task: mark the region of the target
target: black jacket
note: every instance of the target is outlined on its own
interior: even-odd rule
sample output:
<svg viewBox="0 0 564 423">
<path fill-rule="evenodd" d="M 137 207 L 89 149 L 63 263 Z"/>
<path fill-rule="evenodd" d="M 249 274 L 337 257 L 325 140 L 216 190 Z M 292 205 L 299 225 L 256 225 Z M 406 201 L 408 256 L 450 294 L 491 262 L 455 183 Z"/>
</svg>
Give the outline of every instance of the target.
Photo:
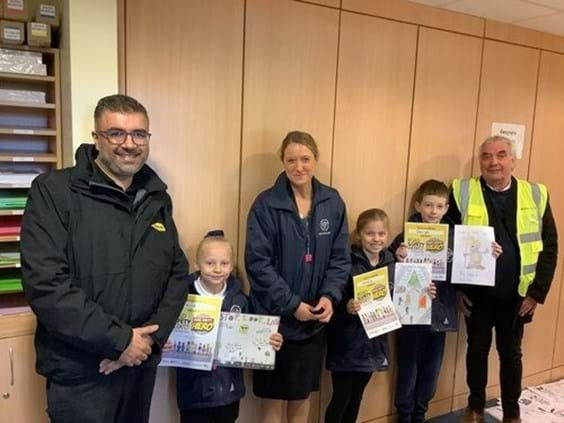
<svg viewBox="0 0 564 423">
<path fill-rule="evenodd" d="M 243 370 L 239 368 L 216 367 L 210 371 L 206 371 L 184 368 L 177 368 L 177 403 L 180 410 L 217 407 L 227 405 L 239 400 L 245 395 L 245 389 L 243 375 Z M 241 289 L 241 282 L 232 275 L 227 281 L 227 286 L 222 305 L 222 311 L 229 312 L 235 309 L 239 312 L 248 313 L 247 299 Z M 198 294 L 194 286 L 194 282 L 199 276 L 199 272 L 191 275 L 189 280 L 190 294 Z"/>
<path fill-rule="evenodd" d="M 35 342 L 37 355 L 37 371 L 46 377 L 62 383 L 71 383 L 95 378 L 98 374 L 98 365 L 103 358 L 116 360 L 128 345 L 132 335 L 132 328 L 155 323 L 161 327 L 152 336 L 154 340 L 153 353 L 142 365 L 155 367 L 160 359 L 160 348 L 168 337 L 184 303 L 187 290 L 188 264 L 178 242 L 178 236 L 172 217 L 171 199 L 166 192 L 166 186 L 148 166 L 144 166 L 134 177 L 132 185 L 125 193 L 104 175 L 93 162 L 97 153 L 93 145 L 84 144 L 76 152 L 76 167 L 52 171 L 37 177 L 32 184 L 22 222 L 21 249 L 24 292 L 38 320 Z"/>
<path fill-rule="evenodd" d="M 245 263 L 250 285 L 249 299 L 252 311 L 258 314 L 281 315 L 280 331 L 287 340 L 301 340 L 312 336 L 325 326 L 316 321 L 300 322 L 293 315 L 301 301 L 314 305 L 323 296 L 330 298 L 334 306 L 339 303 L 350 271 L 350 256 L 348 242 L 348 230 L 345 204 L 336 190 L 313 179 L 313 196 L 311 210 L 307 225 L 300 219 L 286 173 L 281 173 L 273 187 L 259 194 L 249 213 L 247 228 Z M 308 263 L 304 259 L 308 249 L 313 259 Z"/>
<path fill-rule="evenodd" d="M 386 266 L 388 267 L 389 287 L 391 292 L 393 288 L 394 269 L 395 263 L 394 257 L 387 249 L 382 251 L 378 265 L 373 267 L 364 253 L 360 248 L 352 246 L 352 266 L 351 275 L 346 286 L 342 301 L 336 309 L 328 328 L 328 338 L 327 369 L 334 371 L 350 371 L 367 372 L 382 371 L 388 369 L 388 333 L 369 340 L 358 315 L 349 314 L 346 309 L 347 302 L 354 297 L 354 289 L 352 277 Z"/>
<path fill-rule="evenodd" d="M 549 200 L 548 200 L 542 222 L 542 230 L 543 250 L 539 253 L 535 277 L 526 294 L 541 304 L 544 303 L 552 282 L 557 263 L 558 250 L 557 231 Z M 511 236 L 513 243 L 518 252 L 516 213 L 517 214 L 517 180 L 513 177 L 511 185 L 503 219 Z M 493 294 L 494 288 L 490 287 L 461 285 L 459 289 L 464 290 L 472 299 Z M 450 206 L 447 215 L 455 224 L 461 224 L 461 214 L 451 193 Z M 488 188 L 483 178 L 480 178 L 481 185 L 488 214 L 489 222 L 496 222 L 492 204 L 485 192 Z M 517 268 L 516 274 L 519 275 L 520 262 L 515 264 Z M 499 228 L 493 227 L 496 232 L 496 240 L 498 240 L 497 232 Z M 499 266 L 496 270 L 496 280 L 498 271 Z M 517 286 L 518 280 L 513 285 Z"/>
<path fill-rule="evenodd" d="M 431 320 L 431 325 L 404 325 L 400 330 L 408 330 L 439 332 L 446 331 L 456 331 L 458 328 L 458 311 L 456 305 L 456 288 L 450 283 L 452 270 L 452 250 L 454 238 L 454 224 L 445 218 L 440 222 L 449 225 L 447 274 L 446 281 L 433 281 L 437 289 L 437 294 L 435 299 L 433 299 L 431 311 L 432 315 Z M 404 232 L 401 232 L 394 240 L 389 248 L 393 255 L 404 239 Z M 422 222 L 421 214 L 416 213 L 409 218 L 408 222 Z"/>
</svg>

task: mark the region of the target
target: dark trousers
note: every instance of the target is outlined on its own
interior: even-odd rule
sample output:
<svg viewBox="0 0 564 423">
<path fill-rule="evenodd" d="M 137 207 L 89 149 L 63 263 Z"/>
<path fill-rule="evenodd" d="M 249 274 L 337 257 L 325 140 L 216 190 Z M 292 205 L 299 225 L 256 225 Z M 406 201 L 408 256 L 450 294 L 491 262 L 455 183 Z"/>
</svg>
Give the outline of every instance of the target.
<svg viewBox="0 0 564 423">
<path fill-rule="evenodd" d="M 206 408 L 185 410 L 180 410 L 181 419 L 181 423 L 234 423 L 238 417 L 239 413 L 239 406 L 240 402 L 238 401 L 222 406 Z"/>
<path fill-rule="evenodd" d="M 369 372 L 349 372 L 331 371 L 333 391 L 331 400 L 327 408 L 325 418 L 325 423 L 355 423 L 357 418 L 364 390 L 373 374 Z"/>
<path fill-rule="evenodd" d="M 88 382 L 76 384 L 61 384 L 51 380 L 47 380 L 47 411 L 52 423 L 143 423 L 149 421 L 150 406 L 156 375 L 156 368 L 124 367 L 107 376 L 101 375 Z"/>
<path fill-rule="evenodd" d="M 425 332 L 409 326 L 396 331 L 397 366 L 397 380 L 395 398 L 395 405 L 398 411 L 400 423 L 423 422 L 428 408 L 428 404 L 435 394 L 444 351 L 445 339 L 445 332 Z"/>
<path fill-rule="evenodd" d="M 466 358 L 467 383 L 470 390 L 468 404 L 471 409 L 479 411 L 484 409 L 486 398 L 485 391 L 488 373 L 488 357 L 492 339 L 492 328 L 495 328 L 496 338 L 496 345 L 500 362 L 500 374 L 501 396 L 504 417 L 509 418 L 519 417 L 520 412 L 518 402 L 521 392 L 522 366 L 522 356 L 521 347 L 524 325 L 523 319 L 517 315 L 517 309 L 521 300 L 501 300 L 484 297 L 482 298 L 472 299 L 473 303 L 471 316 L 466 320 L 468 339 L 468 346 Z"/>
</svg>

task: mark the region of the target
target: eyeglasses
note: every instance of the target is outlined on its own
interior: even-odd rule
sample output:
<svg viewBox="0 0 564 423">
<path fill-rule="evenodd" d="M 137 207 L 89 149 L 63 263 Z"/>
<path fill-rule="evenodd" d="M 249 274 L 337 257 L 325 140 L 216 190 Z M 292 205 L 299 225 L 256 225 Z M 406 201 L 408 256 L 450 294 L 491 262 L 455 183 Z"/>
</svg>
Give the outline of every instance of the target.
<svg viewBox="0 0 564 423">
<path fill-rule="evenodd" d="M 122 129 L 110 129 L 106 131 L 93 131 L 92 134 L 93 137 L 101 136 L 106 139 L 112 144 L 116 145 L 120 145 L 124 143 L 129 135 L 135 144 L 139 146 L 143 146 L 148 144 L 152 134 L 144 130 L 134 130 L 130 132 L 126 131 Z"/>
</svg>

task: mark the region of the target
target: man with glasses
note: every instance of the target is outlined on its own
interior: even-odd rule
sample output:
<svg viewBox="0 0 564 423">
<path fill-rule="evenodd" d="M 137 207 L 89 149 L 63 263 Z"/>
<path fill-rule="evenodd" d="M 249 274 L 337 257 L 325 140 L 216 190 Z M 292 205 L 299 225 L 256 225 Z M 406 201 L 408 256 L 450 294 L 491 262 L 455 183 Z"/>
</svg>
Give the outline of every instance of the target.
<svg viewBox="0 0 564 423">
<path fill-rule="evenodd" d="M 46 377 L 48 412 L 51 422 L 147 422 L 160 352 L 183 306 L 187 291 L 188 263 L 179 245 L 177 232 L 172 217 L 171 201 L 164 184 L 146 162 L 149 152 L 149 120 L 146 109 L 133 98 L 121 94 L 101 98 L 94 112 L 95 129 L 92 133 L 95 144 L 83 144 L 77 149 L 75 167 L 48 172 L 36 178 L 31 187 L 22 224 L 21 246 L 24 293 L 37 317 L 36 345 L 37 371 Z"/>
</svg>

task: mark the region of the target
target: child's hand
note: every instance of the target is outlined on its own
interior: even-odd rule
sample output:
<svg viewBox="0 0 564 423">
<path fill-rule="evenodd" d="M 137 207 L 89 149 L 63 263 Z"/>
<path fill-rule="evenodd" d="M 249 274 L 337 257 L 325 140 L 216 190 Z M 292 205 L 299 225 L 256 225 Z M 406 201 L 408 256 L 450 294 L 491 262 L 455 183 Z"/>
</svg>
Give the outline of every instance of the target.
<svg viewBox="0 0 564 423">
<path fill-rule="evenodd" d="M 437 294 L 437 289 L 436 285 L 432 282 L 431 282 L 427 290 L 428 290 L 428 293 L 432 299 L 435 299 Z"/>
<path fill-rule="evenodd" d="M 280 350 L 283 343 L 283 336 L 279 333 L 275 333 L 270 336 L 269 341 L 270 344 L 276 352 Z"/>
<path fill-rule="evenodd" d="M 501 245 L 494 241 L 493 243 L 492 241 L 492 254 L 496 259 L 501 255 L 503 251 Z"/>
<path fill-rule="evenodd" d="M 162 352 L 164 352 L 164 353 L 173 351 L 173 345 L 172 341 L 168 340 L 167 340 L 165 344 L 164 344 L 162 348 Z"/>
<path fill-rule="evenodd" d="M 352 298 L 347 302 L 346 307 L 347 311 L 349 314 L 356 315 L 361 308 L 360 303 L 359 301 L 354 299 L 355 298 Z"/>
<path fill-rule="evenodd" d="M 398 262 L 405 262 L 406 259 L 408 255 L 408 248 L 406 244 L 402 242 L 398 248 L 395 253 L 395 256 Z"/>
</svg>

